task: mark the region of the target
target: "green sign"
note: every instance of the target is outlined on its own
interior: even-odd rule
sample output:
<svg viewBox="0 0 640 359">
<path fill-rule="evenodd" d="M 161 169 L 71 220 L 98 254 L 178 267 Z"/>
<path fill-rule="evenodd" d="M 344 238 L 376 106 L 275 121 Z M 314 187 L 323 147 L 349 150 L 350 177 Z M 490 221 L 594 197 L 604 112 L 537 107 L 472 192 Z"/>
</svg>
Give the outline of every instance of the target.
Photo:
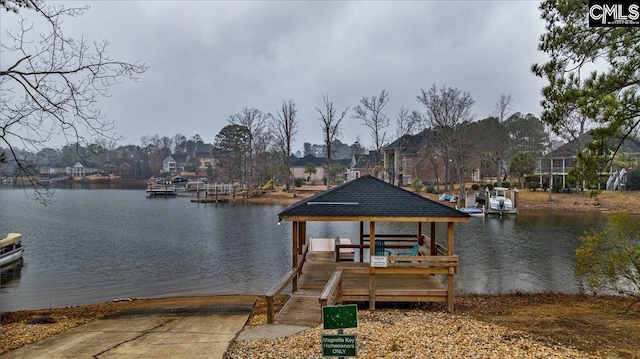
<svg viewBox="0 0 640 359">
<path fill-rule="evenodd" d="M 356 357 L 356 340 L 355 335 L 337 334 L 339 335 L 322 335 L 322 352 L 324 357 Z"/>
<path fill-rule="evenodd" d="M 336 306 L 328 306 L 322 307 L 324 329 L 334 329 L 357 328 L 357 304 L 350 304 L 352 305 Z"/>
</svg>

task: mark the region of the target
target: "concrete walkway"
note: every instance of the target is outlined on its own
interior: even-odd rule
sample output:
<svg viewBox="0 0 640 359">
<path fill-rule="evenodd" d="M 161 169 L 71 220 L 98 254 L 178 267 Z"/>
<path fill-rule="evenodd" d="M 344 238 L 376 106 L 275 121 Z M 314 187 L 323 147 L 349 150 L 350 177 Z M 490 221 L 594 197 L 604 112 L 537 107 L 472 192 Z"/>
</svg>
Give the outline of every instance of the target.
<svg viewBox="0 0 640 359">
<path fill-rule="evenodd" d="M 2 355 L 2 359 L 53 358 L 94 358 L 98 359 L 115 358 L 222 358 L 227 348 L 245 324 L 257 298 L 252 296 L 207 297 L 153 300 L 144 305 L 125 310 L 115 315 L 93 322 Z"/>
</svg>

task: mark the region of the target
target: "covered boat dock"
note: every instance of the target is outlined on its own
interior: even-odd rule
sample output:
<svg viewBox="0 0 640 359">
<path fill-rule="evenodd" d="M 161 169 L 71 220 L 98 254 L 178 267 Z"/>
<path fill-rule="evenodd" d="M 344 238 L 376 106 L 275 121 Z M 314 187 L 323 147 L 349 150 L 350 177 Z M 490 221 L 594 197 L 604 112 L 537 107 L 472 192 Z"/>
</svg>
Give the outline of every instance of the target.
<svg viewBox="0 0 640 359">
<path fill-rule="evenodd" d="M 454 310 L 454 278 L 458 265 L 458 257 L 454 252 L 454 222 L 468 222 L 470 216 L 455 209 L 369 176 L 365 176 L 293 204 L 279 214 L 280 220 L 290 221 L 292 225 L 292 267 L 267 293 L 267 321 L 287 324 L 312 325 L 321 323 L 321 306 L 347 302 L 369 302 L 369 309 L 375 310 L 376 302 L 447 302 L 448 311 Z M 312 221 L 346 221 L 359 223 L 360 233 L 358 243 L 345 245 L 338 238 L 331 251 L 310 251 L 305 224 Z M 376 233 L 376 222 L 412 222 L 416 224 L 414 233 Z M 273 299 L 291 284 L 292 295 L 278 315 L 274 312 Z M 446 246 L 436 242 L 436 222 L 447 222 Z M 358 254 L 356 262 L 342 262 L 341 254 L 346 249 L 351 249 Z M 429 237 L 423 234 L 423 224 L 429 224 Z M 395 250 L 412 253 L 400 255 Z M 393 244 L 380 248 L 386 243 Z"/>
</svg>

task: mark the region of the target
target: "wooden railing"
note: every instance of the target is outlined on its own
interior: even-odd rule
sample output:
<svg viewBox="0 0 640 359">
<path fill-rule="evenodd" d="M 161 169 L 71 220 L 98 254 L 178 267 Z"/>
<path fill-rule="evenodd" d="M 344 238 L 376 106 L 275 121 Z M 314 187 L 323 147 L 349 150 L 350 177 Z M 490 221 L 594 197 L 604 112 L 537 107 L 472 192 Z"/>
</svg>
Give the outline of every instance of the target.
<svg viewBox="0 0 640 359">
<path fill-rule="evenodd" d="M 308 246 L 304 244 L 302 254 L 298 256 L 298 264 L 296 267 L 289 269 L 273 287 L 269 290 L 265 296 L 267 311 L 267 324 L 273 323 L 276 315 L 274 307 L 274 298 L 282 292 L 286 288 L 289 283 L 292 283 L 292 292 L 297 292 L 297 282 L 299 277 L 302 273 L 302 269 L 305 262 L 307 251 L 308 253 Z"/>
<path fill-rule="evenodd" d="M 414 243 L 416 243 L 415 235 L 389 235 L 384 234 L 380 235 L 376 235 L 376 238 L 387 238 L 385 249 L 412 249 Z M 370 249 L 369 240 L 369 234 L 365 234 L 364 237 L 363 245 L 357 244 L 338 244 L 337 242 L 335 246 L 336 256 L 335 262 L 339 262 L 341 258 L 340 248 L 363 249 Z M 436 254 L 444 256 L 448 255 L 447 248 L 436 242 Z M 425 234 L 421 235 L 423 244 L 431 240 Z M 363 261 L 361 257 L 359 261 Z M 392 244 L 394 243 L 401 243 L 399 244 Z M 407 244 L 402 244 L 406 242 Z"/>
<path fill-rule="evenodd" d="M 320 296 L 319 300 L 321 307 L 332 305 L 336 303 L 340 303 L 341 301 L 342 283 L 343 269 L 339 269 L 334 272 L 332 276 L 327 283 Z"/>
<path fill-rule="evenodd" d="M 345 272 L 351 273 L 370 274 L 372 280 L 371 287 L 374 293 L 370 293 L 370 300 L 375 300 L 375 274 L 425 274 L 429 275 L 433 274 L 454 275 L 457 271 L 459 260 L 458 255 L 448 256 L 444 255 L 432 256 L 388 256 L 388 267 L 347 267 L 337 269 L 325 286 L 319 299 L 319 303 L 321 307 L 342 302 L 343 290 L 342 286 L 343 282 L 343 276 Z"/>
<path fill-rule="evenodd" d="M 447 248 L 438 243 L 436 243 L 437 255 L 446 256 L 448 255 L 448 251 Z"/>
</svg>

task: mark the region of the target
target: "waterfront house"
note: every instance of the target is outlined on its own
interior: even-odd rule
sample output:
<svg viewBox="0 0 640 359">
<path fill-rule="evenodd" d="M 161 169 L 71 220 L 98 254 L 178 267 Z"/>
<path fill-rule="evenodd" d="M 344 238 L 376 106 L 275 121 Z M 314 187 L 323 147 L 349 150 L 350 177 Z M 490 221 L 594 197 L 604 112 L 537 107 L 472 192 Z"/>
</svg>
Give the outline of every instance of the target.
<svg viewBox="0 0 640 359">
<path fill-rule="evenodd" d="M 124 178 L 129 178 L 133 172 L 133 168 L 132 164 L 136 161 L 118 158 L 117 158 L 108 161 L 102 166 L 102 171 L 107 174 L 112 174 L 120 176 Z M 138 166 L 139 169 L 142 166 Z"/>
<path fill-rule="evenodd" d="M 163 162 L 162 172 L 172 173 L 178 173 L 184 171 L 185 165 L 189 154 L 181 153 L 177 153 L 175 154 L 171 154 L 166 157 Z"/>
<path fill-rule="evenodd" d="M 312 154 L 309 154 L 304 157 L 292 160 L 290 167 L 294 178 L 304 178 L 307 183 L 314 184 L 319 183 L 325 179 L 326 165 L 326 157 L 317 157 Z M 347 168 L 352 164 L 352 159 L 332 159 L 332 164 L 339 164 L 345 167 L 345 172 L 340 174 L 333 174 L 337 177 L 340 177 L 346 180 L 347 178 Z M 307 164 L 313 164 L 316 168 L 316 174 L 304 173 Z"/>
<path fill-rule="evenodd" d="M 370 150 L 368 154 L 356 154 L 352 156 L 351 162 L 347 168 L 347 182 L 361 177 L 367 175 L 374 175 L 374 169 L 376 165 L 376 152 Z"/>
<path fill-rule="evenodd" d="M 405 134 L 390 144 L 384 147 L 383 152 L 383 163 L 385 171 L 385 177 L 388 182 L 398 186 L 406 185 L 410 185 L 415 177 L 423 181 L 439 183 L 441 178 L 445 178 L 445 171 L 444 160 L 438 151 L 436 144 L 436 132 L 427 129 L 415 135 Z"/>
<path fill-rule="evenodd" d="M 325 172 L 324 165 L 325 167 L 326 158 L 322 157 L 317 157 L 312 154 L 309 154 L 301 158 L 296 159 L 290 163 L 290 168 L 294 178 L 304 178 L 306 182 L 314 184 L 323 180 L 325 176 Z M 316 174 L 309 173 L 305 173 L 305 169 L 307 164 L 311 164 L 315 165 L 316 169 Z"/>
<path fill-rule="evenodd" d="M 52 177 L 56 177 L 61 175 L 65 175 L 67 172 L 66 168 L 67 167 L 56 164 L 51 163 L 47 164 L 43 164 L 43 165 L 39 167 L 39 172 L 40 176 Z"/>
<path fill-rule="evenodd" d="M 217 165 L 217 161 L 213 155 L 213 150 L 214 146 L 212 144 L 208 144 L 200 142 L 196 144 L 196 147 L 193 152 L 189 154 L 188 158 L 186 159 L 186 163 L 191 163 L 194 159 L 198 159 L 198 166 L 197 170 L 206 172 L 208 167 L 213 169 Z"/>
<path fill-rule="evenodd" d="M 593 141 L 593 139 L 590 133 L 585 133 L 577 138 L 560 146 L 545 156 L 537 158 L 537 166 L 534 175 L 539 176 L 539 187 L 551 187 L 555 184 L 559 184 L 562 188 L 566 188 L 569 171 L 576 166 L 576 162 L 577 154 L 587 149 L 587 145 Z M 636 165 L 640 162 L 640 139 L 629 137 L 622 142 L 618 153 L 625 153 L 631 156 Z M 620 183 L 620 179 L 616 177 L 619 173 L 611 167 L 605 170 L 602 174 L 609 177 L 607 185 L 607 189 L 619 189 L 615 183 Z"/>
<path fill-rule="evenodd" d="M 81 162 L 77 162 L 71 167 L 67 167 L 67 175 L 68 175 L 74 178 L 82 178 L 87 176 L 99 172 L 95 164 L 91 164 L 87 163 L 83 164 Z"/>
</svg>

